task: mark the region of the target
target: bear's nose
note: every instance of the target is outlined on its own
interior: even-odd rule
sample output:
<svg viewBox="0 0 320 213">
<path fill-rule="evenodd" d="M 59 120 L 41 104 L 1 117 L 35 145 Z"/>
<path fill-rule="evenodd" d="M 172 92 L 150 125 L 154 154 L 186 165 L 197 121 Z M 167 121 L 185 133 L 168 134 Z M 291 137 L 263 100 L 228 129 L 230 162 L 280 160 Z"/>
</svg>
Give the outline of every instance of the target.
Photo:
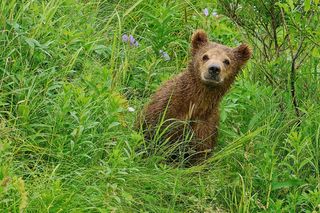
<svg viewBox="0 0 320 213">
<path fill-rule="evenodd" d="M 221 71 L 220 66 L 216 65 L 211 65 L 208 69 L 209 73 L 211 76 L 212 77 L 217 77 L 215 76 L 219 75 L 220 71 Z"/>
</svg>

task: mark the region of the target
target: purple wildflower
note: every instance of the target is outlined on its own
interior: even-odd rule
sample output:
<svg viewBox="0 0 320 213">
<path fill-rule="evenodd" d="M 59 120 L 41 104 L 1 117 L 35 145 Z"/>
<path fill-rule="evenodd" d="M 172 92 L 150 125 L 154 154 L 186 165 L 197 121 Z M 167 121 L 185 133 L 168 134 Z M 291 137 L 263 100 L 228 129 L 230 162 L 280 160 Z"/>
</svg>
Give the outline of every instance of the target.
<svg viewBox="0 0 320 213">
<path fill-rule="evenodd" d="M 123 34 L 122 39 L 123 42 L 128 42 L 128 40 L 129 38 L 127 34 Z"/>
<path fill-rule="evenodd" d="M 169 61 L 171 59 L 169 55 L 167 54 L 169 53 L 164 52 L 163 55 L 163 57 L 165 61 Z"/>
<path fill-rule="evenodd" d="M 129 37 L 130 43 L 130 45 L 138 46 L 139 44 L 131 34 Z"/>
<path fill-rule="evenodd" d="M 218 15 L 219 14 L 215 11 L 213 11 L 212 14 L 212 16 L 217 17 Z"/>
<path fill-rule="evenodd" d="M 171 59 L 167 52 L 166 52 L 162 50 L 159 51 L 162 57 L 165 61 L 169 61 Z"/>
<path fill-rule="evenodd" d="M 132 46 L 134 44 L 136 40 L 134 38 L 131 34 L 129 37 L 130 43 Z"/>
<path fill-rule="evenodd" d="M 130 35 L 128 36 L 127 34 L 123 34 L 122 39 L 123 42 L 129 42 L 131 46 L 132 45 L 137 46 L 139 45 L 138 41 L 136 41 L 134 37 L 132 36 L 134 35 Z"/>
<path fill-rule="evenodd" d="M 206 7 L 203 11 L 204 15 L 207 16 L 209 15 L 208 7 L 207 9 Z"/>
</svg>

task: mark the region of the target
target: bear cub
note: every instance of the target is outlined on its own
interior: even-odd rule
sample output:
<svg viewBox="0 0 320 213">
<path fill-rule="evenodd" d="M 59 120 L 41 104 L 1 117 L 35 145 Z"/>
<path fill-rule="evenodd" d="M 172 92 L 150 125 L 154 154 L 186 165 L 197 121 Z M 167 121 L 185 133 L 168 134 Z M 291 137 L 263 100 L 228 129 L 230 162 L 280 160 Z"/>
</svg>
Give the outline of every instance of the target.
<svg viewBox="0 0 320 213">
<path fill-rule="evenodd" d="M 251 57 L 251 51 L 247 44 L 242 44 L 235 48 L 228 47 L 221 44 L 209 41 L 207 34 L 202 30 L 198 30 L 193 33 L 191 43 L 191 59 L 186 69 L 181 73 L 163 84 L 155 93 L 152 97 L 150 102 L 146 105 L 140 116 L 140 123 L 145 132 L 144 133 L 146 139 L 152 139 L 156 133 L 160 121 L 162 121 L 162 128 L 171 130 L 169 134 L 163 134 L 162 136 L 173 144 L 182 140 L 185 129 L 185 125 L 173 125 L 175 121 L 187 121 L 193 137 L 189 145 L 194 154 L 189 155 L 189 163 L 196 164 L 205 160 L 216 144 L 219 121 L 219 104 L 238 74 L 241 69 Z"/>
</svg>

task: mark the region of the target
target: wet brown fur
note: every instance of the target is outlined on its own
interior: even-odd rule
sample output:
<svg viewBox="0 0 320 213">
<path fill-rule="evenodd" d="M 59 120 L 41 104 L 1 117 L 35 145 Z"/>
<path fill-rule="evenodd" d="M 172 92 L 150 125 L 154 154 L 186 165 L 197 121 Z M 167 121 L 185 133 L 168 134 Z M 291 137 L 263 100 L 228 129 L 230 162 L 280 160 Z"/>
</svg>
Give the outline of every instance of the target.
<svg viewBox="0 0 320 213">
<path fill-rule="evenodd" d="M 195 150 L 198 154 L 193 157 L 193 161 L 200 162 L 206 158 L 207 154 L 211 152 L 216 142 L 219 122 L 219 103 L 230 87 L 241 68 L 251 56 L 251 52 L 247 45 L 243 44 L 236 48 L 231 48 L 215 43 L 210 42 L 205 32 L 201 30 L 197 30 L 192 37 L 191 45 L 192 47 L 191 52 L 192 58 L 186 70 L 165 83 L 160 87 L 152 97 L 150 102 L 143 111 L 143 128 L 153 128 L 158 124 L 159 120 L 166 110 L 165 119 L 172 118 L 185 121 L 185 120 L 192 121 L 191 126 L 195 137 L 192 144 Z M 231 62 L 228 69 L 227 77 L 223 83 L 218 85 L 205 83 L 201 80 L 199 68 L 203 65 L 202 60 L 203 54 L 210 51 L 214 54 L 220 50 L 222 52 L 217 57 L 224 54 L 229 58 Z M 177 129 L 175 131 L 178 135 L 183 133 Z M 216 58 L 211 60 L 217 60 Z"/>
</svg>

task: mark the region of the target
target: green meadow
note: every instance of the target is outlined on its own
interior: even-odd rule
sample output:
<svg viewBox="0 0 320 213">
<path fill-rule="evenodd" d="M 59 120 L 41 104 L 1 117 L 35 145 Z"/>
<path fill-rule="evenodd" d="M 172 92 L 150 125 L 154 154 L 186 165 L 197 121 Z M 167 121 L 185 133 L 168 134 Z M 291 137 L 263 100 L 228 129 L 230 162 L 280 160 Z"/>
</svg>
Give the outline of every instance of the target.
<svg viewBox="0 0 320 213">
<path fill-rule="evenodd" d="M 140 0 L 136 1 L 122 0 L 0 0 L 0 212 L 219 212 L 320 212 L 320 14 L 319 0 L 294 1 L 226 0 L 202 1 L 180 0 L 174 1 Z M 212 41 L 235 47 L 244 42 L 252 46 L 253 56 L 241 73 L 220 106 L 221 116 L 218 143 L 212 156 L 201 165 L 186 168 L 181 164 L 166 163 L 165 158 L 168 153 L 159 146 L 150 146 L 154 141 L 146 141 L 140 130 L 134 128 L 136 117 L 153 93 L 163 82 L 182 71 L 187 65 L 190 58 L 190 40 L 192 33 L 199 28 L 205 30 Z"/>
</svg>

